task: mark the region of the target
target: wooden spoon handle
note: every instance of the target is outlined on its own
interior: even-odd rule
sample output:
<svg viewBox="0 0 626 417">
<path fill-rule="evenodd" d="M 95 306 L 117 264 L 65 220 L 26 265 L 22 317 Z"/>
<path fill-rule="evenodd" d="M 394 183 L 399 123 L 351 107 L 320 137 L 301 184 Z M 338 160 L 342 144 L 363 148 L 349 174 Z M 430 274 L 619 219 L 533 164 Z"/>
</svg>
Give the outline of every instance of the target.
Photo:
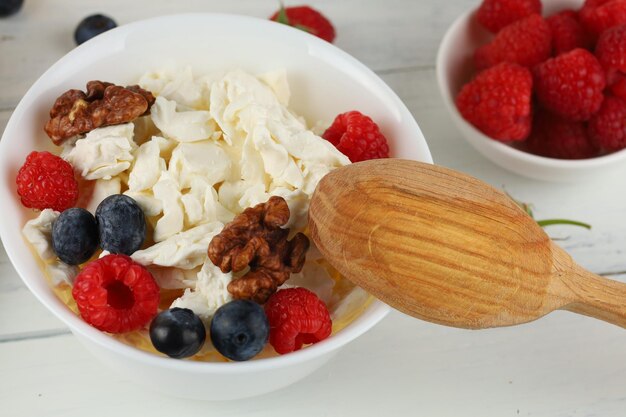
<svg viewBox="0 0 626 417">
<path fill-rule="evenodd" d="M 626 284 L 599 276 L 586 270 L 572 262 L 561 278 L 562 287 L 568 294 L 569 302 L 561 307 L 561 309 L 588 316 L 608 322 L 626 329 Z"/>
</svg>

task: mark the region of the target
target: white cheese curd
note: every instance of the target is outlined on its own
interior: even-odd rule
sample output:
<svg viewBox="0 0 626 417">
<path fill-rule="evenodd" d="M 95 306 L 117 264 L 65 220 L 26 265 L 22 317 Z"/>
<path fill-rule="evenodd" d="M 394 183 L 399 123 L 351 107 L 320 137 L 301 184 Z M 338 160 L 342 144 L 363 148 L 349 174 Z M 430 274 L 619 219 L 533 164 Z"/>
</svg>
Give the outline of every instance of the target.
<svg viewBox="0 0 626 417">
<path fill-rule="evenodd" d="M 158 181 L 153 188 L 154 197 L 161 202 L 162 206 L 163 216 L 158 220 L 155 228 L 153 237 L 156 242 L 160 242 L 178 233 L 183 230 L 184 222 L 184 210 L 181 199 L 182 195 L 177 181 L 168 171 L 163 171 Z"/>
<path fill-rule="evenodd" d="M 153 193 L 148 191 L 140 192 L 135 192 L 128 190 L 122 193 L 132 198 L 133 198 L 140 207 L 144 213 L 145 217 L 152 217 L 160 215 L 163 211 L 163 206 L 162 201 L 154 197 Z"/>
<path fill-rule="evenodd" d="M 211 141 L 201 141 L 203 142 L 185 143 L 180 143 L 173 151 L 169 162 L 168 169 L 172 176 L 177 179 L 182 190 L 191 187 L 192 179 L 199 177 L 211 185 L 224 181 L 230 173 L 231 167 L 231 162 L 224 150 Z"/>
<path fill-rule="evenodd" d="M 201 318 L 206 321 L 211 317 L 220 306 L 232 300 L 232 297 L 226 288 L 232 279 L 232 273 L 224 273 L 208 259 L 203 265 L 201 270 L 197 277 L 196 284 L 194 290 L 186 289 L 183 295 L 172 303 L 172 307 L 186 308 L 190 309 Z"/>
<path fill-rule="evenodd" d="M 151 189 L 159 179 L 162 171 L 166 170 L 166 164 L 164 159 L 160 157 L 160 147 L 158 141 L 150 140 L 137 148 L 134 153 L 135 159 L 129 175 L 128 184 L 129 190 L 134 191 L 142 191 Z"/>
<path fill-rule="evenodd" d="M 272 89 L 255 77 L 238 70 L 227 74 L 211 87 L 211 114 L 224 134 L 224 140 L 236 146 L 241 146 L 240 164 L 239 164 L 242 182 L 231 182 L 223 193 L 224 183 L 220 188 L 220 201 L 222 197 L 232 199 L 222 203 L 232 211 L 240 212 L 248 206 L 239 204 L 237 208 L 232 200 L 238 196 L 240 203 L 245 204 L 265 201 L 269 195 L 273 195 L 276 188 L 284 188 L 299 189 L 310 197 L 320 179 L 333 169 L 350 163 L 349 159 L 338 151 L 333 145 L 313 133 L 279 101 Z M 304 220 L 298 219 L 291 224 L 303 224 Z M 305 213 L 308 208 L 307 202 L 301 211 Z M 250 189 L 242 190 L 245 186 Z"/>
<path fill-rule="evenodd" d="M 130 123 L 95 129 L 88 133 L 85 138 L 77 140 L 74 146 L 61 155 L 66 160 L 80 173 L 82 177 L 89 180 L 102 179 L 110 179 L 128 169 L 133 161 L 132 152 L 136 147 L 133 137 L 134 124 Z"/>
<path fill-rule="evenodd" d="M 170 158 L 173 151 L 179 142 L 173 139 L 168 139 L 161 136 L 154 136 L 150 139 L 155 142 L 159 145 L 160 152 L 160 156 L 165 159 L 169 161 Z"/>
<path fill-rule="evenodd" d="M 258 75 L 258 78 L 268 86 L 271 88 L 280 104 L 284 106 L 288 106 L 291 94 L 286 71 L 287 70 L 281 69 Z"/>
<path fill-rule="evenodd" d="M 134 127 L 134 142 L 138 145 L 140 145 L 151 139 L 151 137 L 158 134 L 159 132 L 158 128 L 155 126 L 153 121 L 150 115 L 146 115 L 138 118 L 133 121 Z"/>
<path fill-rule="evenodd" d="M 131 255 L 132 259 L 145 266 L 150 265 L 155 265 L 185 269 L 192 269 L 204 263 L 207 258 L 207 252 L 208 246 L 212 238 L 222 230 L 223 226 L 222 222 L 213 222 L 198 226 L 175 235 L 146 249 L 137 251 Z"/>
<path fill-rule="evenodd" d="M 344 298 L 339 301 L 334 305 L 329 306 L 329 308 L 332 321 L 340 317 L 345 316 L 348 312 L 353 311 L 359 307 L 364 305 L 367 301 L 370 296 L 365 290 L 360 287 L 354 287 Z"/>
<path fill-rule="evenodd" d="M 71 265 L 66 264 L 60 261 L 53 262 L 46 264 L 45 268 L 47 276 L 49 277 L 54 286 L 64 282 L 70 285 L 73 285 L 75 279 L 79 272 L 79 268 L 77 266 Z"/>
<path fill-rule="evenodd" d="M 291 228 L 292 234 L 306 229 L 310 199 L 319 180 L 331 170 L 351 163 L 334 146 L 310 130 L 304 119 L 290 112 L 287 107 L 291 95 L 286 72 L 281 70 L 255 76 L 239 71 L 195 76 L 189 67 L 178 71 L 149 72 L 140 79 L 140 86 L 152 92 L 157 98 L 148 115 L 137 121 L 133 143 L 133 124 L 97 129 L 67 148 L 62 154 L 88 179 L 98 179 L 92 202 L 94 206 L 109 193 L 121 192 L 135 199 L 142 209 L 153 232 L 154 245 L 133 253 L 132 258 L 149 269 L 161 288 L 186 290 L 171 306 L 189 308 L 206 320 L 223 304 L 232 299 L 226 287 L 233 278 L 232 273 L 223 274 L 206 256 L 209 243 L 235 215 L 276 195 L 285 198 L 290 210 L 290 220 L 284 227 Z M 312 288 L 327 304 L 340 305 L 332 298 L 334 281 L 316 259 L 320 257 L 311 252 L 301 273 L 295 274 L 287 284 Z M 358 293 L 350 299 L 358 301 Z"/>
<path fill-rule="evenodd" d="M 99 179 L 95 181 L 94 187 L 93 191 L 92 196 L 86 208 L 90 212 L 95 215 L 96 210 L 99 204 L 106 198 L 111 195 L 118 194 L 121 192 L 121 183 L 120 178 L 116 177 L 107 180 L 103 179 Z"/>
<path fill-rule="evenodd" d="M 139 82 L 140 86 L 156 95 L 173 101 L 184 106 L 197 109 L 208 109 L 207 92 L 209 85 L 201 80 L 195 80 L 192 71 L 191 67 L 187 67 L 182 70 L 173 72 L 154 72 L 148 73 L 142 76 Z"/>
<path fill-rule="evenodd" d="M 182 142 L 191 142 L 209 139 L 216 139 L 221 135 L 216 130 L 215 122 L 208 111 L 189 110 L 187 111 L 178 111 L 176 102 L 168 100 L 159 95 L 151 109 L 152 119 L 159 130 L 167 137 Z"/>
<path fill-rule="evenodd" d="M 55 286 L 63 282 L 72 285 L 74 279 L 78 272 L 78 268 L 64 263 L 58 259 L 52 248 L 52 226 L 54 222 L 58 217 L 60 213 L 51 209 L 44 209 L 37 217 L 26 222 L 22 230 L 22 233 L 25 239 L 31 246 L 44 265 L 46 273 Z"/>
<path fill-rule="evenodd" d="M 335 281 L 330 275 L 327 269 L 321 263 L 323 257 L 321 253 L 313 243 L 306 255 L 306 261 L 300 273 L 292 273 L 289 279 L 281 288 L 305 287 L 313 292 L 328 306 L 339 301 L 338 297 L 333 294 L 333 290 L 335 285 Z"/>
<path fill-rule="evenodd" d="M 186 227 L 192 227 L 196 225 L 202 221 L 204 213 L 202 203 L 198 195 L 194 193 L 189 193 L 181 196 L 181 200 L 184 210 L 185 219 L 184 220 Z"/>
<path fill-rule="evenodd" d="M 269 193 L 265 192 L 265 186 L 261 183 L 257 183 L 252 186 L 244 190 L 242 195 L 238 202 L 238 204 L 241 209 L 245 209 L 247 207 L 252 207 L 267 201 L 270 197 Z"/>
<path fill-rule="evenodd" d="M 203 221 L 219 221 L 223 223 L 228 223 L 235 217 L 235 213 L 234 213 L 223 206 L 219 199 L 218 194 L 214 187 L 211 184 L 200 177 L 195 177 L 191 183 L 191 187 L 187 195 L 192 195 L 196 197 L 202 206 L 203 214 Z"/>
<path fill-rule="evenodd" d="M 193 288 L 196 284 L 197 275 L 200 271 L 200 266 L 189 270 L 170 267 L 163 267 L 155 265 L 148 265 L 147 268 L 161 289 L 176 289 Z"/>
</svg>

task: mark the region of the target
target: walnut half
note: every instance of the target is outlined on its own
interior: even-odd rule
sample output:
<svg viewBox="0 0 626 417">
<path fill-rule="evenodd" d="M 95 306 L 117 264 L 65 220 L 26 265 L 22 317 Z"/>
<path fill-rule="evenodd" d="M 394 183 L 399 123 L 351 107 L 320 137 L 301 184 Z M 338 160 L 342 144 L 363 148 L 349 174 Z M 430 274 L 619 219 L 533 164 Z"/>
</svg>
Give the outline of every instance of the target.
<svg viewBox="0 0 626 417">
<path fill-rule="evenodd" d="M 310 244 L 308 239 L 303 233 L 297 233 L 291 240 L 287 240 L 289 230 L 281 228 L 289 219 L 289 207 L 282 197 L 273 196 L 267 202 L 246 209 L 213 238 L 208 247 L 208 255 L 211 261 L 224 272 L 240 272 L 249 266 L 249 270 L 245 275 L 230 282 L 227 289 L 235 299 L 249 299 L 263 304 L 289 277 L 292 272 L 300 272 L 304 264 L 306 253 Z"/>
<path fill-rule="evenodd" d="M 69 90 L 57 98 L 50 112 L 50 118 L 44 129 L 48 135 L 56 145 L 60 145 L 66 140 L 75 136 L 84 134 L 99 127 L 127 123 L 132 121 L 138 117 L 149 113 L 149 109 L 156 99 L 151 93 L 136 86 L 121 87 L 108 82 L 96 81 L 89 81 L 87 85 L 86 93 L 75 89 Z"/>
</svg>

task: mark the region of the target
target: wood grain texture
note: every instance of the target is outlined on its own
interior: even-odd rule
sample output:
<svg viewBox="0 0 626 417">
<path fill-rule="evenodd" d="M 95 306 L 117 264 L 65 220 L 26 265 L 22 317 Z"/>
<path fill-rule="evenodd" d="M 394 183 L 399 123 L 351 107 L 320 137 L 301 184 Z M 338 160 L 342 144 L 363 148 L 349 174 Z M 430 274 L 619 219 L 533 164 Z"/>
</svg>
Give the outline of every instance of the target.
<svg viewBox="0 0 626 417">
<path fill-rule="evenodd" d="M 564 272 L 568 275 L 562 276 L 560 281 L 566 288 L 562 289 L 570 292 L 573 301 L 564 306 L 563 309 L 603 320 L 620 326 L 626 328 L 626 284 L 595 275 L 581 268 L 574 264 L 574 265 Z M 570 258 L 565 256 L 565 252 L 560 251 L 562 257 Z"/>
<path fill-rule="evenodd" d="M 567 253 L 554 244 L 532 218 L 504 193 L 474 178 L 446 168 L 401 159 L 387 159 L 359 163 L 335 170 L 321 180 L 311 201 L 309 224 L 313 241 L 331 264 L 351 280 L 393 307 L 417 318 L 454 327 L 477 329 L 514 325 L 532 321 L 562 307 L 626 327 L 626 285 L 596 276 L 578 267 Z"/>
</svg>

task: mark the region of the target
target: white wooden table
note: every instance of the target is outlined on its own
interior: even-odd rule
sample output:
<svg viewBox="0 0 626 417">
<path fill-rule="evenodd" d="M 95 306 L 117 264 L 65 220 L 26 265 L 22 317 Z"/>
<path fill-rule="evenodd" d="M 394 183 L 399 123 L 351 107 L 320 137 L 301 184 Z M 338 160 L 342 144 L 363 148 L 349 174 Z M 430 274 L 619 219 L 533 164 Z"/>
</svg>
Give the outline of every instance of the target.
<svg viewBox="0 0 626 417">
<path fill-rule="evenodd" d="M 343 351 L 323 369 L 290 388 L 262 397 L 227 403 L 190 402 L 162 396 L 130 383 L 94 360 L 61 323 L 47 312 L 24 287 L 4 253 L 0 250 L 0 416 L 219 416 L 469 416 L 622 417 L 626 415 L 626 331 L 608 324 L 562 312 L 521 327 L 475 332 L 439 327 L 394 313 Z M 626 168 L 604 181 L 565 185 L 533 181 L 510 174 L 487 161 L 461 140 L 445 111 L 435 84 L 434 65 L 437 46 L 447 26 L 463 11 L 478 4 L 478 0 L 329 0 L 309 2 L 327 14 L 336 25 L 338 36 L 336 44 L 375 70 L 403 99 L 423 129 L 437 163 L 461 170 L 506 189 L 519 199 L 534 203 L 538 217 L 567 217 L 593 223 L 593 231 L 564 228 L 549 229 L 553 236 L 567 239 L 560 242 L 584 267 L 612 278 L 626 280 Z M 0 133 L 26 88 L 51 64 L 73 47 L 72 33 L 77 22 L 86 15 L 100 11 L 115 17 L 120 24 L 156 15 L 193 11 L 238 13 L 263 17 L 271 14 L 277 2 L 252 0 L 189 0 L 182 2 L 159 0 L 110 0 L 103 2 L 80 0 L 27 0 L 21 14 L 0 21 Z"/>
</svg>

